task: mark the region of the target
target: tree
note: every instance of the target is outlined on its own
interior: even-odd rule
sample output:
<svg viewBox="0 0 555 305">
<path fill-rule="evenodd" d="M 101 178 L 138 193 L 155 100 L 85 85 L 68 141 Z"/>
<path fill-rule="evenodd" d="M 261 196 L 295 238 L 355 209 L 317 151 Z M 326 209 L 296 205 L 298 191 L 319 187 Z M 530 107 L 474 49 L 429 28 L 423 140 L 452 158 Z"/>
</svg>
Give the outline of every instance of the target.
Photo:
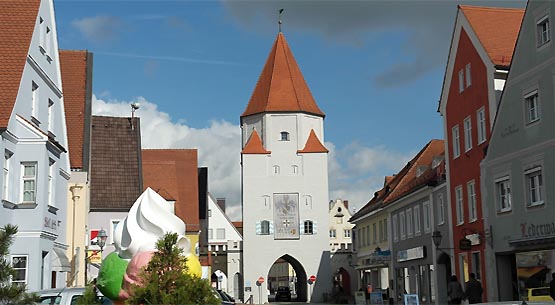
<svg viewBox="0 0 555 305">
<path fill-rule="evenodd" d="M 167 233 L 161 239 L 157 241 L 156 247 L 157 251 L 153 255 L 147 266 L 139 275 L 141 285 L 135 285 L 132 289 L 127 304 L 147 304 L 172 305 L 181 304 L 216 305 L 220 304 L 220 300 L 216 297 L 210 284 L 207 280 L 191 275 L 187 272 L 186 259 L 181 248 L 176 246 L 177 238 L 177 234 L 173 233 Z"/>
<path fill-rule="evenodd" d="M 8 256 L 9 254 L 9 248 L 13 241 L 14 236 L 18 230 L 17 226 L 9 224 L 0 229 L 0 305 L 22 305 L 35 304 L 39 299 L 37 295 L 33 293 L 26 293 L 26 285 L 15 284 L 11 282 L 11 278 L 15 275 L 15 271 L 12 267 L 11 261 Z"/>
<path fill-rule="evenodd" d="M 100 298 L 97 293 L 97 290 L 95 286 L 97 281 L 93 280 L 93 282 L 88 284 L 84 292 L 83 296 L 79 298 L 75 304 L 78 305 L 98 305 L 102 304 Z"/>
</svg>

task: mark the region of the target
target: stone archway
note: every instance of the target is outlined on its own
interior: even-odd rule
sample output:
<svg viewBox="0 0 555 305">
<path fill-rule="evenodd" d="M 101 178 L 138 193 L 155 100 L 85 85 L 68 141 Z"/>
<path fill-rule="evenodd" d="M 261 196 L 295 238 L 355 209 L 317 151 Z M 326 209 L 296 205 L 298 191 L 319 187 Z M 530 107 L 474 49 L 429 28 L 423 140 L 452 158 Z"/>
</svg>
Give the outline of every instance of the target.
<svg viewBox="0 0 555 305">
<path fill-rule="evenodd" d="M 211 283 L 214 288 L 228 292 L 227 285 L 227 276 L 224 272 L 220 270 L 215 270 L 211 275 Z"/>
<path fill-rule="evenodd" d="M 451 267 L 451 259 L 449 255 L 443 252 L 437 257 L 437 264 L 436 277 L 437 283 L 436 287 L 437 293 L 436 297 L 440 305 L 441 304 L 447 304 L 448 300 L 447 291 L 447 283 L 449 283 L 452 272 Z"/>
<path fill-rule="evenodd" d="M 267 276 L 268 282 L 268 289 L 271 294 L 274 293 L 278 286 L 283 286 L 287 285 L 290 289 L 292 294 L 292 301 L 301 302 L 306 302 L 308 299 L 307 282 L 308 278 L 305 269 L 299 261 L 290 255 L 286 254 L 277 259 L 272 266 Z M 275 265 L 281 265 L 286 268 L 277 268 L 281 272 L 272 274 Z M 277 281 L 277 284 L 273 281 Z"/>
<path fill-rule="evenodd" d="M 348 296 L 351 294 L 351 280 L 350 275 L 348 271 L 342 267 L 340 267 L 336 272 L 334 275 L 334 284 L 338 285 L 338 292 L 343 295 Z"/>
</svg>

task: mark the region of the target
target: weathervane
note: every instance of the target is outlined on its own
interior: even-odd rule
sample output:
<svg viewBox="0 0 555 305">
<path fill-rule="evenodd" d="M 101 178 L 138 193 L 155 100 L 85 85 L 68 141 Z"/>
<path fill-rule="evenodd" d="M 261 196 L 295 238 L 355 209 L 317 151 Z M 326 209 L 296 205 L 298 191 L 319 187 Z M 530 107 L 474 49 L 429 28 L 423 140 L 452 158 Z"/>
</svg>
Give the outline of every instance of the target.
<svg viewBox="0 0 555 305">
<path fill-rule="evenodd" d="M 278 12 L 278 18 L 279 32 L 282 32 L 281 27 L 282 23 L 281 16 L 284 10 L 283 8 L 281 9 L 279 9 Z"/>
</svg>

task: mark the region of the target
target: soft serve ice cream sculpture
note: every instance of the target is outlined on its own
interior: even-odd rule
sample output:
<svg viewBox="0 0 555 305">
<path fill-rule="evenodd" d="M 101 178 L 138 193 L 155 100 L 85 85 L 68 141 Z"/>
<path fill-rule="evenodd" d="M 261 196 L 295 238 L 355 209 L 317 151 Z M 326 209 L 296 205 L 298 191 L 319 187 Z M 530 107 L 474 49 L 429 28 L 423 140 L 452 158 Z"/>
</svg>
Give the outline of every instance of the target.
<svg viewBox="0 0 555 305">
<path fill-rule="evenodd" d="M 187 264 L 190 274 L 201 277 L 201 267 L 197 258 L 190 254 L 190 240 L 184 236 L 186 227 L 184 222 L 173 213 L 172 206 L 157 193 L 148 187 L 139 198 L 135 201 L 126 218 L 116 226 L 114 236 L 116 251 L 111 253 L 103 260 L 97 281 L 97 286 L 104 295 L 114 300 L 126 300 L 129 296 L 129 290 L 133 284 L 139 284 L 138 275 L 142 269 L 147 265 L 156 249 L 156 242 L 167 233 L 178 233 L 177 246 L 182 249 L 187 258 Z"/>
</svg>

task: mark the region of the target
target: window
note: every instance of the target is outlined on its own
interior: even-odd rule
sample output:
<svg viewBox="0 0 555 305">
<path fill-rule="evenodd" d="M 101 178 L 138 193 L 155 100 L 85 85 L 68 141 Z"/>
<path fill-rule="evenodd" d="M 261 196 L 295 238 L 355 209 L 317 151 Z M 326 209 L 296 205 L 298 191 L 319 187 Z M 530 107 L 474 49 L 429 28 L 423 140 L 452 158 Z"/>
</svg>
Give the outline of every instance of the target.
<svg viewBox="0 0 555 305">
<path fill-rule="evenodd" d="M 280 134 L 281 137 L 280 138 L 281 141 L 288 141 L 290 140 L 290 136 L 288 132 L 284 131 L 283 130 Z"/>
<path fill-rule="evenodd" d="M 384 219 L 384 240 L 387 240 L 388 236 L 388 232 L 387 219 Z"/>
<path fill-rule="evenodd" d="M 393 239 L 394 241 L 398 241 L 398 236 L 399 238 L 398 231 L 398 220 L 397 215 L 393 215 L 392 218 L 392 223 Z"/>
<path fill-rule="evenodd" d="M 419 207 L 418 205 L 414 207 L 414 229 L 415 235 L 420 235 L 421 231 L 420 218 L 420 205 Z"/>
<path fill-rule="evenodd" d="M 334 229 L 330 229 L 330 238 L 336 238 L 336 230 Z"/>
<path fill-rule="evenodd" d="M 351 230 L 349 229 L 345 229 L 344 232 L 344 237 L 347 238 L 351 238 Z"/>
<path fill-rule="evenodd" d="M 477 129 L 478 135 L 478 144 L 485 142 L 486 138 L 486 123 L 485 110 L 486 109 L 482 108 L 478 110 L 477 114 L 477 118 L 478 130 Z"/>
<path fill-rule="evenodd" d="M 469 62 L 465 67 L 466 82 L 466 86 L 467 88 L 471 86 L 471 65 Z"/>
<path fill-rule="evenodd" d="M 464 216 L 463 197 L 463 191 L 462 186 L 459 186 L 455 188 L 456 208 L 457 224 L 461 224 L 464 223 Z"/>
<path fill-rule="evenodd" d="M 305 220 L 304 223 L 304 234 L 306 234 L 310 235 L 314 234 L 314 230 L 313 221 L 309 220 Z"/>
<path fill-rule="evenodd" d="M 22 286 L 27 284 L 27 277 L 28 257 L 26 256 L 12 256 L 12 267 L 14 271 L 14 274 L 11 280 L 11 282 L 17 285 L 21 285 Z"/>
<path fill-rule="evenodd" d="M 378 241 L 377 230 L 377 224 L 375 223 L 373 223 L 373 242 L 375 245 Z"/>
<path fill-rule="evenodd" d="M 459 129 L 458 125 L 455 125 L 452 129 L 452 138 L 453 144 L 452 142 L 453 154 L 453 158 L 456 158 L 460 156 L 460 152 L 459 133 Z"/>
<path fill-rule="evenodd" d="M 208 209 L 208 217 L 211 217 L 212 215 L 211 209 Z"/>
<path fill-rule="evenodd" d="M 459 80 L 459 93 L 462 93 L 464 90 L 464 71 L 461 69 L 458 74 Z"/>
<path fill-rule="evenodd" d="M 336 217 L 336 223 L 338 224 L 342 224 L 343 222 L 343 217 Z"/>
<path fill-rule="evenodd" d="M 226 238 L 225 229 L 223 228 L 217 228 L 216 231 L 216 238 L 219 239 L 224 239 Z"/>
<path fill-rule="evenodd" d="M 423 218 L 424 232 L 427 233 L 431 232 L 431 216 L 430 204 L 428 201 L 423 203 Z"/>
<path fill-rule="evenodd" d="M 537 23 L 537 37 L 538 47 L 542 46 L 550 41 L 550 27 L 549 16 L 545 15 L 547 16 L 542 17 Z"/>
<path fill-rule="evenodd" d="M 400 232 L 400 236 L 402 240 L 405 239 L 406 235 L 406 223 L 405 214 L 404 212 L 400 212 L 399 215 Z"/>
<path fill-rule="evenodd" d="M 269 235 L 270 233 L 270 222 L 268 220 L 264 220 L 260 222 L 260 235 Z"/>
<path fill-rule="evenodd" d="M 22 163 L 22 167 L 23 175 L 22 179 L 23 185 L 23 202 L 28 203 L 35 203 L 36 199 L 36 171 L 37 163 Z"/>
<path fill-rule="evenodd" d="M 370 226 L 366 226 L 366 245 L 370 245 L 371 243 L 370 228 Z"/>
<path fill-rule="evenodd" d="M 208 239 L 211 240 L 213 239 L 213 229 L 208 229 Z"/>
<path fill-rule="evenodd" d="M 298 174 L 298 166 L 296 165 L 292 165 L 292 173 L 294 174 Z"/>
<path fill-rule="evenodd" d="M 54 195 L 53 189 L 54 181 L 54 174 L 55 166 L 54 168 L 55 161 L 51 159 L 49 161 L 48 186 L 48 205 L 51 206 L 55 206 L 55 202 L 53 197 Z"/>
<path fill-rule="evenodd" d="M 279 174 L 280 172 L 280 167 L 278 165 L 274 165 L 273 168 L 274 175 L 275 174 Z"/>
<path fill-rule="evenodd" d="M 382 241 L 384 240 L 384 236 L 383 233 L 384 235 L 383 226 L 383 222 L 381 219 L 379 222 L 379 240 Z"/>
<path fill-rule="evenodd" d="M 11 159 L 11 155 L 7 150 L 5 153 L 5 157 L 3 171 L 3 196 L 2 198 L 9 201 L 9 186 L 10 188 L 9 181 L 9 175 Z"/>
<path fill-rule="evenodd" d="M 472 262 L 472 272 L 476 275 L 476 279 L 479 280 L 481 280 L 481 267 L 480 252 L 472 252 L 472 258 L 471 256 Z"/>
<path fill-rule="evenodd" d="M 540 119 L 539 106 L 538 95 L 538 91 L 536 90 L 525 96 L 526 119 L 526 123 L 529 124 L 537 121 Z"/>
<path fill-rule="evenodd" d="M 32 82 L 32 111 L 31 115 L 36 118 L 37 117 L 38 109 L 38 98 L 39 100 L 38 94 L 38 90 L 39 86 L 34 82 Z"/>
<path fill-rule="evenodd" d="M 542 194 L 543 188 L 542 167 L 538 166 L 525 171 L 525 176 L 527 193 L 526 204 L 529 207 L 543 204 L 543 196 Z"/>
<path fill-rule="evenodd" d="M 470 116 L 466 118 L 465 118 L 464 122 L 465 140 L 464 138 L 465 147 L 465 151 L 469 151 L 472 147 L 472 127 L 471 118 Z"/>
<path fill-rule="evenodd" d="M 49 131 L 53 131 L 53 107 L 54 103 L 50 98 L 48 101 L 48 129 Z"/>
<path fill-rule="evenodd" d="M 407 210 L 406 211 L 407 232 L 407 236 L 412 238 L 413 234 L 413 228 L 414 230 L 413 222 L 412 209 L 409 209 Z"/>
<path fill-rule="evenodd" d="M 445 207 L 444 206 L 443 194 L 438 194 L 437 198 L 438 204 L 438 225 L 440 225 L 444 224 L 445 220 L 444 211 Z"/>
<path fill-rule="evenodd" d="M 469 219 L 469 223 L 470 222 L 477 220 L 477 208 L 476 201 L 475 182 L 473 181 L 469 182 L 468 182 L 467 186 L 468 200 Z"/>
<path fill-rule="evenodd" d="M 510 180 L 508 176 L 497 179 L 495 182 L 495 187 L 497 202 L 497 212 L 505 212 L 511 210 L 511 201 Z"/>
</svg>

